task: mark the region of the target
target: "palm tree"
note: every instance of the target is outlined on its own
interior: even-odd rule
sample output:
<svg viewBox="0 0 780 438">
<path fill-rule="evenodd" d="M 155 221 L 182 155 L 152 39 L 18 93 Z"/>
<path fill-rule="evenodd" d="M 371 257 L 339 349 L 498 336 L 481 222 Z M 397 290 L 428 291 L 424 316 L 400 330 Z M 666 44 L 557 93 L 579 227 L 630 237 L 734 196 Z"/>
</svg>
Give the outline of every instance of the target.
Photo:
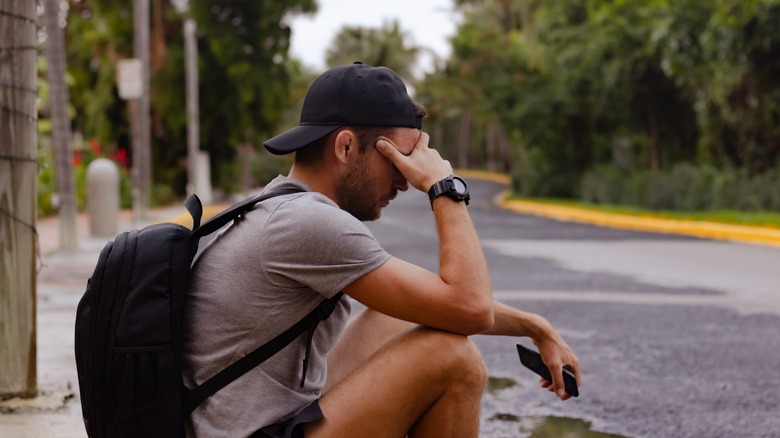
<svg viewBox="0 0 780 438">
<path fill-rule="evenodd" d="M 57 189 L 59 200 L 60 244 L 61 249 L 72 250 L 76 248 L 76 203 L 74 174 L 71 165 L 71 149 L 70 145 L 71 133 L 70 119 L 67 112 L 69 103 L 68 90 L 65 80 L 66 70 L 64 31 L 60 26 L 61 0 L 46 0 L 45 5 L 45 19 L 48 37 L 45 51 L 47 63 L 47 79 L 50 85 L 50 111 L 52 122 L 52 138 L 55 150 L 57 183 Z"/>
<path fill-rule="evenodd" d="M 389 67 L 408 83 L 414 79 L 413 71 L 420 51 L 420 47 L 411 42 L 407 34 L 401 30 L 397 20 L 386 22 L 379 28 L 370 28 L 350 26 L 344 26 L 334 38 L 326 54 L 326 61 L 329 66 L 345 65 L 359 60 L 369 65 Z"/>
</svg>

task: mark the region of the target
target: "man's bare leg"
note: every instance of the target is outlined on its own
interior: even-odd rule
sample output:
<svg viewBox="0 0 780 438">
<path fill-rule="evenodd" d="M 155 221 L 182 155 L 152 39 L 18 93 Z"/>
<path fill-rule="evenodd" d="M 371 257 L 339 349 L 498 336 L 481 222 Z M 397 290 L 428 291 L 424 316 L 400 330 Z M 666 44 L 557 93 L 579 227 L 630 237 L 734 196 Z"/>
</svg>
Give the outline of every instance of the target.
<svg viewBox="0 0 780 438">
<path fill-rule="evenodd" d="M 380 348 L 403 333 L 413 328 L 415 324 L 388 316 L 367 308 L 351 320 L 328 355 L 328 371 L 327 382 L 322 392 L 326 392 L 364 362 Z"/>
<path fill-rule="evenodd" d="M 387 344 L 322 396 L 320 404 L 325 418 L 305 426 L 305 435 L 309 437 L 329 437 L 358 436 L 385 437 L 422 436 L 473 437 L 478 436 L 481 394 L 485 386 L 487 372 L 479 350 L 466 336 L 418 327 L 403 334 Z"/>
</svg>

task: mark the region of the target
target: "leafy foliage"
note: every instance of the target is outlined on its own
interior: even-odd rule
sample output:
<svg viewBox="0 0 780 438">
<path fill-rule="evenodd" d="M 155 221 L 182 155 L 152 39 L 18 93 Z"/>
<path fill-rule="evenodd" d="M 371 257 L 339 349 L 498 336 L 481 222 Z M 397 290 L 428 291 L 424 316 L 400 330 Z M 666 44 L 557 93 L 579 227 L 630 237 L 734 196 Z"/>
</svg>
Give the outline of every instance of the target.
<svg viewBox="0 0 780 438">
<path fill-rule="evenodd" d="M 413 78 L 412 70 L 421 49 L 409 41 L 408 34 L 401 29 L 397 20 L 384 23 L 381 28 L 370 28 L 354 26 L 344 26 L 333 39 L 326 55 L 326 61 L 329 67 L 350 64 L 357 60 L 373 66 L 385 66 L 390 68 L 407 81 Z"/>
<path fill-rule="evenodd" d="M 201 125 L 201 148 L 210 152 L 213 176 L 219 186 L 237 188 L 235 172 L 238 145 L 259 143 L 274 133 L 284 110 L 289 105 L 291 65 L 288 55 L 290 32 L 285 20 L 286 14 L 315 12 L 315 0 L 293 0 L 265 2 L 189 0 L 189 12 L 198 24 Z M 67 33 L 68 68 L 73 80 L 70 93 L 75 111 L 74 131 L 86 138 L 94 138 L 110 150 L 131 150 L 127 103 L 118 97 L 115 82 L 117 61 L 133 57 L 133 2 L 114 0 L 70 0 Z M 155 187 L 153 191 L 168 197 L 175 193 L 183 193 L 186 180 L 186 105 L 182 27 L 185 16 L 174 8 L 171 0 L 151 0 L 150 63 L 153 168 Z"/>
<path fill-rule="evenodd" d="M 201 91 L 203 100 L 215 105 L 208 107 L 221 116 L 206 119 L 204 129 L 205 138 L 219 142 L 218 137 L 228 133 L 232 142 L 261 141 L 273 133 L 280 113 L 287 103 L 290 79 L 286 64 L 288 56 L 290 29 L 284 22 L 283 17 L 291 10 L 306 12 L 314 12 L 315 4 L 313 0 L 298 0 L 282 2 L 266 2 L 224 1 L 217 4 L 207 0 L 191 0 L 190 5 L 191 13 L 200 26 L 202 66 L 210 66 L 204 73 Z"/>
<path fill-rule="evenodd" d="M 774 184 L 780 163 L 780 0 L 454 0 L 455 7 L 462 16 L 457 32 L 451 39 L 452 55 L 415 86 L 417 97 L 432 115 L 425 123 L 435 145 L 457 165 L 512 172 L 516 192 L 527 195 L 604 198 L 657 206 L 675 203 L 693 208 L 733 204 L 752 209 L 775 205 L 770 194 L 751 196 L 747 192 L 764 193 L 762 184 Z M 288 14 L 315 12 L 315 0 L 265 2 L 190 0 L 190 14 L 198 23 L 202 147 L 210 152 L 216 186 L 236 188 L 247 167 L 241 167 L 238 150 L 247 144 L 256 145 L 283 127 L 292 126 L 311 74 L 288 56 L 290 33 L 285 18 Z M 126 103 L 118 98 L 115 87 L 115 62 L 132 56 L 132 2 L 113 0 L 69 0 L 68 61 L 75 130 L 87 139 L 96 139 L 110 153 L 130 146 Z M 182 193 L 185 179 L 186 128 L 181 16 L 167 0 L 152 0 L 152 107 L 155 183 Z M 360 59 L 369 64 L 390 66 L 408 80 L 420 48 L 410 41 L 398 22 L 389 22 L 377 29 L 346 27 L 335 37 L 327 57 L 330 66 Z M 249 165 L 262 181 L 286 162 Z M 678 183 L 699 188 L 698 199 L 675 195 Z"/>
<path fill-rule="evenodd" d="M 496 153 L 486 146 L 492 124 L 510 141 L 515 188 L 521 194 L 574 197 L 583 192 L 578 188 L 587 173 L 589 185 L 597 178 L 605 191 L 634 173 L 651 175 L 636 180 L 651 179 L 654 174 L 682 168 L 678 163 L 696 163 L 695 167 L 727 173 L 736 168 L 748 179 L 780 167 L 780 2 L 776 0 L 733 1 L 665 0 L 460 0 L 455 3 L 464 17 L 452 42 L 452 57 L 418 86 L 419 97 L 434 113 L 433 143 L 446 145 L 464 141 L 461 134 L 468 133 L 467 166 L 483 166 Z M 678 170 L 680 183 L 687 181 Z M 450 151 L 464 156 L 462 150 Z"/>
<path fill-rule="evenodd" d="M 580 186 L 580 198 L 586 202 L 596 204 L 618 204 L 639 206 L 650 210 L 699 211 L 735 210 L 750 211 L 780 211 L 780 172 L 775 170 L 752 176 L 744 170 L 734 169 L 719 170 L 707 165 L 695 166 L 688 163 L 680 162 L 668 170 L 653 172 L 647 170 L 629 173 L 612 165 L 601 165 L 593 168 L 586 172 Z"/>
</svg>

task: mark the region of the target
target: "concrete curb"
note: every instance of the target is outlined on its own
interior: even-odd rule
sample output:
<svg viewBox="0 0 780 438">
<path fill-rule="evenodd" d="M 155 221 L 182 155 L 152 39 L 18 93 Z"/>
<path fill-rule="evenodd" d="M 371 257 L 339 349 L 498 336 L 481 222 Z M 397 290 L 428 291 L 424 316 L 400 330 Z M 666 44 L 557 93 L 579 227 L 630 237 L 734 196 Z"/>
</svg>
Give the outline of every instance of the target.
<svg viewBox="0 0 780 438">
<path fill-rule="evenodd" d="M 725 224 L 700 221 L 689 221 L 644 217 L 597 212 L 569 207 L 538 203 L 529 201 L 511 200 L 503 200 L 498 203 L 503 208 L 517 212 L 542 216 L 561 220 L 578 222 L 614 228 L 685 235 L 714 239 L 766 245 L 780 247 L 780 230 L 776 229 Z"/>
<path fill-rule="evenodd" d="M 494 202 L 502 208 L 520 213 L 552 218 L 558 220 L 577 222 L 612 228 L 682 235 L 780 247 L 780 229 L 765 227 L 735 225 L 702 221 L 680 220 L 599 212 L 573 207 L 556 205 L 526 200 L 516 200 L 506 199 L 511 192 L 507 190 L 497 196 Z M 457 170 L 458 174 L 468 178 L 483 179 L 509 185 L 512 178 L 506 175 L 483 171 Z"/>
</svg>

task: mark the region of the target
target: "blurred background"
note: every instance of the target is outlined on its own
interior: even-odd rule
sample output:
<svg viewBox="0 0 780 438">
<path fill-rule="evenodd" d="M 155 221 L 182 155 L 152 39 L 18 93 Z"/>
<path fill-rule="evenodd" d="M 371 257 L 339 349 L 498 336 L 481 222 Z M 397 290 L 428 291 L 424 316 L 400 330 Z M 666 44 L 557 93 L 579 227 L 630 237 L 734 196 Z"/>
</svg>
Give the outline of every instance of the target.
<svg viewBox="0 0 780 438">
<path fill-rule="evenodd" d="M 73 357 L 73 313 L 100 248 L 120 231 L 182 213 L 181 200 L 194 191 L 215 211 L 288 171 L 292 157 L 268 155 L 261 142 L 297 124 L 304 95 L 311 81 L 329 67 L 361 61 L 394 69 L 430 114 L 424 124 L 434 146 L 458 168 L 500 174 L 492 181 L 475 181 L 472 214 L 483 236 L 499 296 L 553 317 L 590 369 L 593 385 L 587 402 L 539 410 L 538 398 L 503 376 L 516 376 L 514 349 L 484 342 L 480 344 L 496 370 L 493 391 L 513 395 L 485 399 L 487 425 L 512 428 L 529 412 L 593 420 L 598 428 L 644 436 L 777 436 L 776 393 L 772 385 L 754 385 L 775 375 L 780 327 L 777 323 L 778 250 L 774 248 L 597 228 L 500 211 L 492 201 L 507 183 L 518 203 L 741 224 L 740 235 L 775 246 L 780 242 L 780 0 L 395 0 L 383 2 L 343 0 L 0 0 L 0 414 L 14 411 L 6 401 L 33 396 L 50 408 L 0 417 L 8 436 L 83 436 L 79 403 L 72 402 L 77 379 Z M 375 227 L 399 256 L 436 263 L 436 236 L 424 196 L 400 198 Z M 557 420 L 543 423 L 548 436 L 563 436 Z"/>
<path fill-rule="evenodd" d="M 150 175 L 149 204 L 158 205 L 180 200 L 187 192 L 188 127 L 184 27 L 188 19 L 195 23 L 199 148 L 208 154 L 215 199 L 260 186 L 289 167 L 288 158 L 265 154 L 261 141 L 297 123 L 301 102 L 310 81 L 325 69 L 359 59 L 368 64 L 388 66 L 400 74 L 431 115 L 425 124 L 434 145 L 459 168 L 482 169 L 510 174 L 515 195 L 666 210 L 699 211 L 780 211 L 780 2 L 773 0 L 479 0 L 393 1 L 385 5 L 347 0 L 278 0 L 274 1 L 150 0 L 146 21 L 137 21 L 133 2 L 121 0 L 38 0 L 38 44 L 39 212 L 43 215 L 55 214 L 58 203 L 50 113 L 51 86 L 46 75 L 49 65 L 43 49 L 53 34 L 45 27 L 45 7 L 58 6 L 58 24 L 63 31 L 73 169 L 80 208 L 85 208 L 84 169 L 96 157 L 108 157 L 121 167 L 122 206 L 132 205 L 132 102 L 119 97 L 116 65 L 134 56 L 134 28 L 148 25 Z"/>
</svg>

